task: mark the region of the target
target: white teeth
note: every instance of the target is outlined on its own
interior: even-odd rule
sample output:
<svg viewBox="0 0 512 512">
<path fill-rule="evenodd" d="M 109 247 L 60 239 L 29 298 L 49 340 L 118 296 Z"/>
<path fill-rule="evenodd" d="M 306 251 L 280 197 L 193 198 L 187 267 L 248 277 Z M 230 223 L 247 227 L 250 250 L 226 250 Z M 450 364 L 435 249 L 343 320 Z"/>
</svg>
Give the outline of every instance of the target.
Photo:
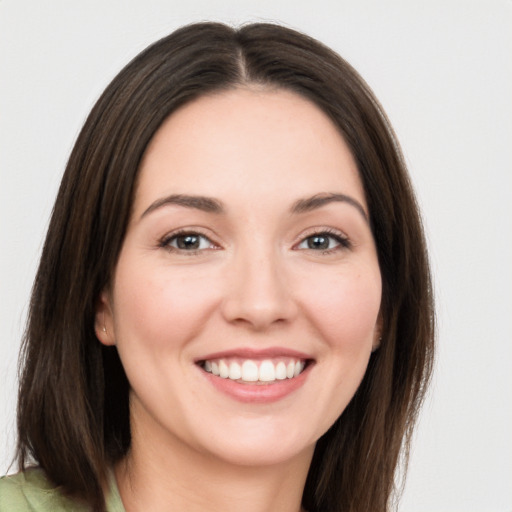
<svg viewBox="0 0 512 512">
<path fill-rule="evenodd" d="M 263 382 L 270 382 L 276 380 L 275 373 L 275 368 L 273 362 L 268 360 L 266 360 L 261 363 L 259 370 L 259 380 Z"/>
<path fill-rule="evenodd" d="M 238 363 L 234 362 L 233 361 L 230 365 L 229 374 L 229 378 L 232 380 L 237 380 L 241 378 L 242 376 L 242 371 L 241 367 Z"/>
<path fill-rule="evenodd" d="M 277 380 L 282 380 L 294 378 L 301 374 L 305 366 L 305 362 L 301 360 L 289 360 L 286 362 L 281 360 L 276 363 L 269 359 L 258 362 L 249 359 L 240 364 L 239 362 L 221 359 L 217 360 L 205 360 L 202 368 L 206 371 L 222 378 L 228 378 L 236 381 L 241 380 L 247 382 L 273 382 Z"/>
<path fill-rule="evenodd" d="M 249 382 L 254 382 L 258 381 L 258 367 L 255 362 L 250 360 L 246 360 L 242 366 L 242 380 Z"/>
<path fill-rule="evenodd" d="M 226 363 L 222 360 L 220 360 L 219 365 L 219 376 L 222 378 L 228 378 L 229 376 L 230 370 Z"/>
<path fill-rule="evenodd" d="M 275 369 L 275 376 L 277 380 L 282 380 L 286 379 L 286 365 L 282 361 L 277 364 L 277 365 Z"/>
</svg>

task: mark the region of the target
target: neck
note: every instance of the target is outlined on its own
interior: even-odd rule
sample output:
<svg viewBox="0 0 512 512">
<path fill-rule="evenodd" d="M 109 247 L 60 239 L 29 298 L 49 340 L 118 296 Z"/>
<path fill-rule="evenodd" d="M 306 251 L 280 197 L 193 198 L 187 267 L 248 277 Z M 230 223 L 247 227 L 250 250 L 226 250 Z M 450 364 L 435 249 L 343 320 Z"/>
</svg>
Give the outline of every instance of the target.
<svg viewBox="0 0 512 512">
<path fill-rule="evenodd" d="M 201 453 L 181 443 L 168 443 L 164 445 L 133 432 L 131 449 L 125 458 L 117 465 L 115 472 L 121 496 L 127 512 L 136 512 L 150 510 L 181 512 L 238 512 L 242 510 L 246 512 L 298 512 L 302 510 L 301 505 L 302 494 L 314 447 L 309 448 L 307 452 L 299 454 L 291 460 L 264 466 L 251 466 L 234 464 L 205 453 Z"/>
</svg>

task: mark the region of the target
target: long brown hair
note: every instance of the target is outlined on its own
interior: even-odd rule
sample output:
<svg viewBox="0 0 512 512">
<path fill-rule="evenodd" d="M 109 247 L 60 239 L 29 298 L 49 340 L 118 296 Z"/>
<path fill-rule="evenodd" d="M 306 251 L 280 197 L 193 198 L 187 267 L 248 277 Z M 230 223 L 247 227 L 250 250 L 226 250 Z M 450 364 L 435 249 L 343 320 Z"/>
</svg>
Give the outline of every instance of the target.
<svg viewBox="0 0 512 512">
<path fill-rule="evenodd" d="M 108 467 L 124 456 L 130 445 L 128 383 L 115 348 L 99 344 L 94 331 L 94 313 L 99 294 L 111 282 L 131 211 L 139 166 L 146 147 L 163 121 L 178 107 L 208 93 L 254 84 L 291 90 L 313 102 L 332 119 L 352 151 L 364 188 L 383 281 L 381 347 L 373 353 L 364 379 L 346 410 L 317 444 L 303 495 L 303 506 L 310 512 L 372 512 L 389 510 L 395 472 L 401 454 L 407 455 L 411 433 L 432 369 L 434 338 L 434 313 L 430 274 L 420 216 L 399 146 L 382 109 L 365 82 L 348 63 L 317 41 L 293 30 L 270 24 L 252 24 L 235 29 L 215 22 L 185 26 L 146 49 L 120 72 L 94 106 L 74 146 L 58 193 L 33 290 L 21 361 L 22 367 L 18 407 L 18 461 L 22 469 L 30 462 L 38 462 L 52 481 L 99 512 L 105 508 L 102 486 Z"/>
</svg>

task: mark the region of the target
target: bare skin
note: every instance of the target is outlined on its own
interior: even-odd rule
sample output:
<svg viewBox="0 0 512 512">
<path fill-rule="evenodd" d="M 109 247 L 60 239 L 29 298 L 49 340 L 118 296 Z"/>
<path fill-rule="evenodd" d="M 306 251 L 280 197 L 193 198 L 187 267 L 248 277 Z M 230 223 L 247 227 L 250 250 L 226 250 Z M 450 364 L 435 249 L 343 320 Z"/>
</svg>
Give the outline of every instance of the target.
<svg viewBox="0 0 512 512">
<path fill-rule="evenodd" d="M 167 458 L 155 438 L 150 448 L 151 452 L 147 454 L 148 446 L 144 444 L 144 454 L 132 450 L 127 458 L 116 467 L 115 474 L 126 512 L 140 512 L 150 510 L 168 511 L 211 512 L 292 512 L 303 511 L 301 505 L 302 491 L 312 455 L 312 448 L 298 455 L 295 460 L 285 462 L 268 467 L 247 467 L 220 463 L 216 460 L 183 448 L 178 442 L 174 448 L 182 452 Z"/>
</svg>

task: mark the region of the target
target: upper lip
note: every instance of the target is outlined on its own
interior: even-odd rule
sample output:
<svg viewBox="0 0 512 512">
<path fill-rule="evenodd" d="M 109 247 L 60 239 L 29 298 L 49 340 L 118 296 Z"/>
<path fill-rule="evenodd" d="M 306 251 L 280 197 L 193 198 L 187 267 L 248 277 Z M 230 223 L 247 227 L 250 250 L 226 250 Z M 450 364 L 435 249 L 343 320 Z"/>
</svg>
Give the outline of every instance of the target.
<svg viewBox="0 0 512 512">
<path fill-rule="evenodd" d="M 292 349 L 281 347 L 272 347 L 261 349 L 257 349 L 245 347 L 241 348 L 237 348 L 210 353 L 204 356 L 195 359 L 195 362 L 198 363 L 203 361 L 210 360 L 235 357 L 245 359 L 270 359 L 280 357 L 287 357 L 305 360 L 310 360 L 314 359 L 311 355 L 303 352 Z"/>
</svg>

